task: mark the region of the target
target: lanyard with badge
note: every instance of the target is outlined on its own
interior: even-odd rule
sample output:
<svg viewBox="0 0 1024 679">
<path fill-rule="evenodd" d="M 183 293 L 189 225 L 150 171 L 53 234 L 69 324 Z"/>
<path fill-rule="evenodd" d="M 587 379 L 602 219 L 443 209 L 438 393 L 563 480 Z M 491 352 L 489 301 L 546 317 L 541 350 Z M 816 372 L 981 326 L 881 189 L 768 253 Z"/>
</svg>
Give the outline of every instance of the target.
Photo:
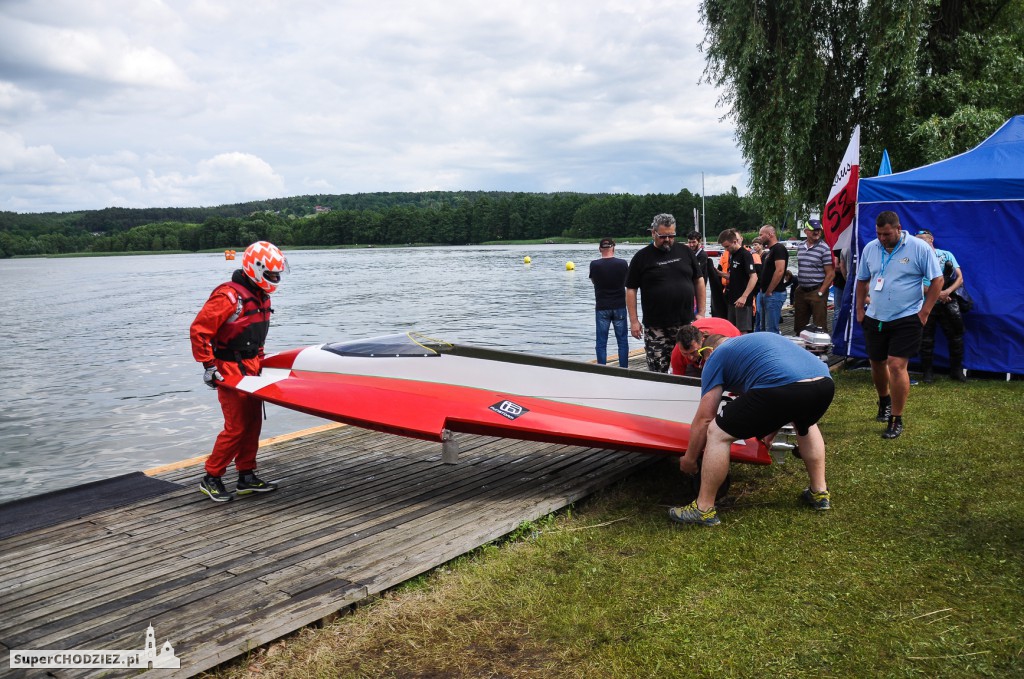
<svg viewBox="0 0 1024 679">
<path fill-rule="evenodd" d="M 874 290 L 879 291 L 883 290 L 885 270 L 892 259 L 905 243 L 906 233 L 902 233 L 901 236 L 900 242 L 887 257 L 883 247 L 881 255 L 881 269 L 877 278 Z"/>
<path fill-rule="evenodd" d="M 886 258 L 884 247 L 881 254 L 881 269 L 877 278 L 874 290 L 880 292 L 883 288 L 885 271 L 888 265 L 896 254 L 903 246 L 905 242 L 906 232 L 901 235 L 900 242 Z M 879 320 L 878 327 L 880 333 L 882 330 L 883 322 Z"/>
</svg>

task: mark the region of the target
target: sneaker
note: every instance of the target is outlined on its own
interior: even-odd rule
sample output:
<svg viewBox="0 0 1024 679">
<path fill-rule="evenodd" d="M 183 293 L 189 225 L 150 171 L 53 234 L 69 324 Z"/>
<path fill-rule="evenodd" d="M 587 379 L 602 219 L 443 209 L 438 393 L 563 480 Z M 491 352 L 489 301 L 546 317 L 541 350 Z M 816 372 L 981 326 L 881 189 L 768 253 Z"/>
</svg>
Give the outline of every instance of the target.
<svg viewBox="0 0 1024 679">
<path fill-rule="evenodd" d="M 254 472 L 241 472 L 236 485 L 236 495 L 246 495 L 254 492 L 258 493 L 269 492 L 273 491 L 277 489 L 277 484 L 266 482 L 258 478 Z"/>
<path fill-rule="evenodd" d="M 816 510 L 827 510 L 831 509 L 830 500 L 830 494 L 828 490 L 817 492 L 813 491 L 808 487 L 802 491 L 800 498 L 803 502 Z"/>
<path fill-rule="evenodd" d="M 688 505 L 684 507 L 674 507 L 669 509 L 669 517 L 674 521 L 686 524 L 698 524 L 708 526 L 714 526 L 720 524 L 715 507 L 705 511 L 698 510 L 696 499 Z"/>
<path fill-rule="evenodd" d="M 891 416 L 891 400 L 879 401 L 876 419 L 877 422 L 887 422 Z"/>
<path fill-rule="evenodd" d="M 897 420 L 894 416 L 893 417 L 888 418 L 888 425 L 886 431 L 882 433 L 882 438 L 887 439 L 893 439 L 897 438 L 902 434 L 904 427 L 902 419 Z"/>
<path fill-rule="evenodd" d="M 216 477 L 208 474 L 200 481 L 200 491 L 215 502 L 227 502 L 233 500 L 234 496 L 226 490 L 220 477 Z"/>
</svg>

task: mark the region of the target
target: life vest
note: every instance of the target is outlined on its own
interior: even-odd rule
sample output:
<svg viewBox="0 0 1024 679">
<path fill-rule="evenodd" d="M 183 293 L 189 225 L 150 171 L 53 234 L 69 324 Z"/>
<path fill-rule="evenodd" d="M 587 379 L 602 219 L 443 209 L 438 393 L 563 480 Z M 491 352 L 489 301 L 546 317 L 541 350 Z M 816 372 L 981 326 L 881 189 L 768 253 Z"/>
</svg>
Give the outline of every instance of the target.
<svg viewBox="0 0 1024 679">
<path fill-rule="evenodd" d="M 256 357 L 264 344 L 269 330 L 270 316 L 272 311 L 270 296 L 258 295 L 244 285 L 234 282 L 227 282 L 217 287 L 213 294 L 219 294 L 229 288 L 236 293 L 236 310 L 221 326 L 213 339 L 213 352 L 215 357 L 221 360 L 234 361 Z"/>
</svg>

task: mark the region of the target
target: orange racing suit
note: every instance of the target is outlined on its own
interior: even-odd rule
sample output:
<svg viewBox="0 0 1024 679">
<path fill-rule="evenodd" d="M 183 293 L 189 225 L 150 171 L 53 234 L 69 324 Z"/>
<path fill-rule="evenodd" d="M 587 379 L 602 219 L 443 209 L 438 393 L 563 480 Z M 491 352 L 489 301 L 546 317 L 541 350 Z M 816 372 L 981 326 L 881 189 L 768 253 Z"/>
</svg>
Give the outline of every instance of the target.
<svg viewBox="0 0 1024 679">
<path fill-rule="evenodd" d="M 264 346 L 271 312 L 269 296 L 249 284 L 243 272 L 239 270 L 232 276 L 232 282 L 217 287 L 197 315 L 190 328 L 193 357 L 207 367 L 215 366 L 223 376 L 260 375 Z M 250 394 L 224 388 L 216 390 L 224 418 L 224 426 L 205 465 L 206 473 L 220 478 L 233 460 L 238 473 L 255 470 L 258 447 L 262 424 L 262 402 Z"/>
</svg>

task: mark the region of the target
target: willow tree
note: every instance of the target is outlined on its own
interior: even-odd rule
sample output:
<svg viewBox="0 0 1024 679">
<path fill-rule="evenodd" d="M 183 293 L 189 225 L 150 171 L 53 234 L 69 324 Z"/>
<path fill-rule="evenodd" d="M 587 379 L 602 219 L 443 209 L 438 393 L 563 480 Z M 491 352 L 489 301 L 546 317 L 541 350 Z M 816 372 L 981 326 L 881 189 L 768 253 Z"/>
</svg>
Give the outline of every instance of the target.
<svg viewBox="0 0 1024 679">
<path fill-rule="evenodd" d="M 1024 62 L 1019 58 L 1024 44 L 1020 28 L 1024 0 L 826 0 L 702 0 L 700 16 L 705 28 L 706 81 L 722 88 L 722 104 L 736 124 L 738 140 L 750 171 L 752 194 L 767 215 L 782 215 L 792 203 L 822 204 L 855 124 L 862 125 L 861 174 L 871 175 L 886 147 L 899 170 L 970 148 L 1010 115 L 1022 112 Z"/>
</svg>

